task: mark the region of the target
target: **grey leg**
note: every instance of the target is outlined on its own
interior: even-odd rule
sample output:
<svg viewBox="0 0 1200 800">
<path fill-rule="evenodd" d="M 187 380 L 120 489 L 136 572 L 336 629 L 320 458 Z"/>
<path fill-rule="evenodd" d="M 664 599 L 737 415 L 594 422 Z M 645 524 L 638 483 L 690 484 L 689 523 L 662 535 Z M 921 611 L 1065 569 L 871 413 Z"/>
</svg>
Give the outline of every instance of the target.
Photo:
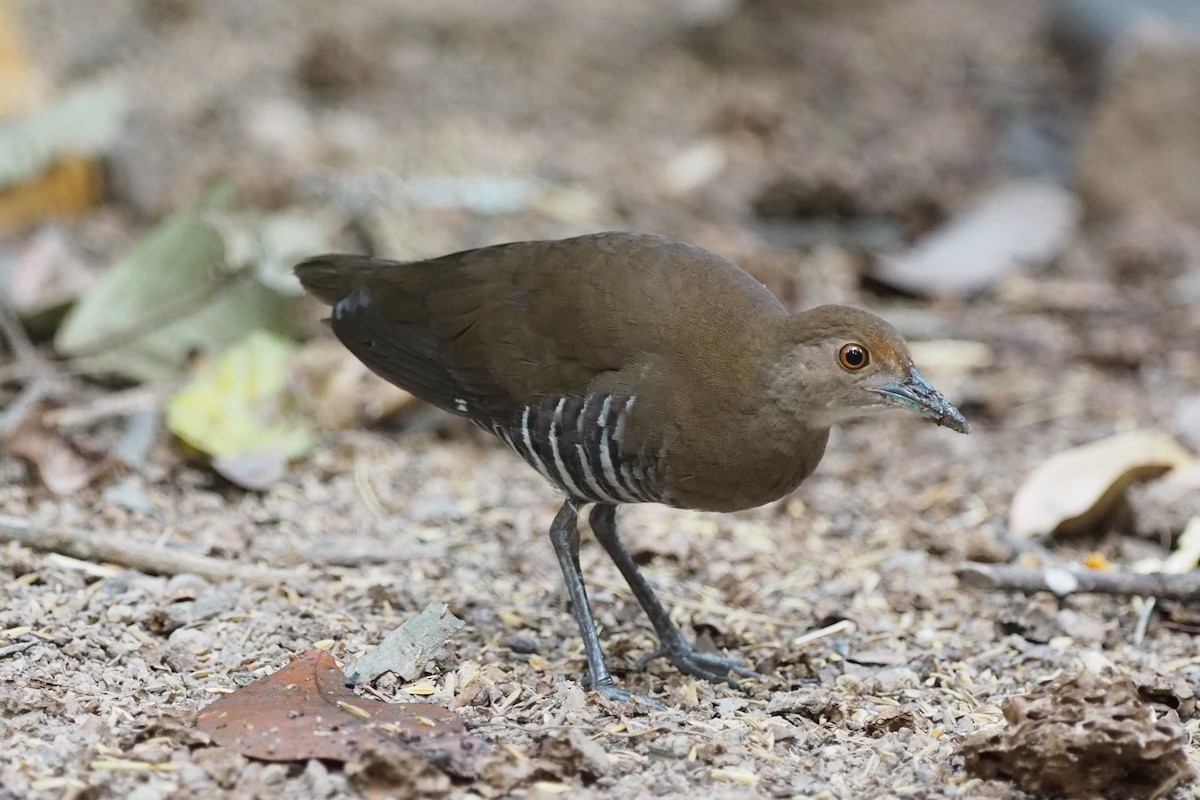
<svg viewBox="0 0 1200 800">
<path fill-rule="evenodd" d="M 593 508 L 589 520 L 595 536 L 608 553 L 622 574 L 653 625 L 660 642 L 659 648 L 642 660 L 642 664 L 660 656 L 665 657 L 681 671 L 707 680 L 738 685 L 731 672 L 744 677 L 756 677 L 760 674 L 745 667 L 741 660 L 702 653 L 695 650 L 670 619 L 668 611 L 659 599 L 619 537 L 615 516 L 616 506 L 611 504 L 598 504 Z"/>
<path fill-rule="evenodd" d="M 637 696 L 626 690 L 616 686 L 606 664 L 595 623 L 588 600 L 579 562 L 579 549 L 580 539 L 577 521 L 578 508 L 573 501 L 567 500 L 556 516 L 550 528 L 550 538 L 560 565 L 571 602 L 572 612 L 579 627 L 588 664 L 591 684 L 593 689 L 609 699 L 627 701 L 632 700 L 662 709 L 661 703 Z"/>
</svg>

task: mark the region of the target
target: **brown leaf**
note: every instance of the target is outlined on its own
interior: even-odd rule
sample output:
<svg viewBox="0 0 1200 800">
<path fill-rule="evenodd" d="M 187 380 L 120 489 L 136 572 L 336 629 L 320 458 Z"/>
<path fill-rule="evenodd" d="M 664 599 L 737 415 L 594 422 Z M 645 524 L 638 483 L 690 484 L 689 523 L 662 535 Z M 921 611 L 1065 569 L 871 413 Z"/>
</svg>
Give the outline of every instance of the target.
<svg viewBox="0 0 1200 800">
<path fill-rule="evenodd" d="M 0 190 L 0 229 L 10 231 L 51 216 L 61 217 L 78 216 L 99 202 L 102 186 L 100 166 L 93 160 L 77 156 L 64 156 L 49 169 L 33 180 Z"/>
<path fill-rule="evenodd" d="M 960 747 L 967 776 L 986 779 L 1008 778 L 1024 791 L 1041 796 L 1063 796 L 1073 798 L 1165 798 L 1175 787 L 1192 782 L 1196 776 L 1187 756 L 1188 735 L 1174 711 L 1163 711 L 1141 697 L 1135 684 L 1124 676 L 1101 676 L 1084 673 L 1059 678 L 1053 684 L 1033 688 L 1028 694 L 1011 697 L 1001 706 L 1008 728 L 968 735 Z"/>
<path fill-rule="evenodd" d="M 34 465 L 44 485 L 55 495 L 67 496 L 84 488 L 114 465 L 113 459 L 85 453 L 47 424 L 42 413 L 28 415 L 17 428 L 1 443 L 12 453 Z"/>
<path fill-rule="evenodd" d="M 471 775 L 476 760 L 487 746 L 481 739 L 467 735 L 462 721 L 448 709 L 428 703 L 387 703 L 360 698 L 346 687 L 346 679 L 328 652 L 312 649 L 279 671 L 214 702 L 199 713 L 196 724 L 217 743 L 250 757 L 270 761 L 317 759 L 343 762 L 360 760 L 366 752 L 414 752 L 441 769 L 460 775 Z"/>
<path fill-rule="evenodd" d="M 72 249 L 62 228 L 47 226 L 33 234 L 14 260 L 8 272 L 6 289 L 13 307 L 25 318 L 63 306 L 74 301 L 95 283 L 95 276 L 88 266 Z"/>
</svg>

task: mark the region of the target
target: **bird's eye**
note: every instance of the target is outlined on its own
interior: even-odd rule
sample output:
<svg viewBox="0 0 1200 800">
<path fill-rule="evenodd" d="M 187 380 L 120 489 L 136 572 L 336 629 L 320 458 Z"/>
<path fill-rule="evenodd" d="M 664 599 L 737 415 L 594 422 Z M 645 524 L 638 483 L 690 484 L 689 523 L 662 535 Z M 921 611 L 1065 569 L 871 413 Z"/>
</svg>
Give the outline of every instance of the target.
<svg viewBox="0 0 1200 800">
<path fill-rule="evenodd" d="M 848 343 L 841 348 L 838 356 L 840 365 L 844 368 L 850 371 L 857 371 L 862 369 L 868 365 L 870 360 L 869 351 L 863 346 L 857 343 Z"/>
</svg>

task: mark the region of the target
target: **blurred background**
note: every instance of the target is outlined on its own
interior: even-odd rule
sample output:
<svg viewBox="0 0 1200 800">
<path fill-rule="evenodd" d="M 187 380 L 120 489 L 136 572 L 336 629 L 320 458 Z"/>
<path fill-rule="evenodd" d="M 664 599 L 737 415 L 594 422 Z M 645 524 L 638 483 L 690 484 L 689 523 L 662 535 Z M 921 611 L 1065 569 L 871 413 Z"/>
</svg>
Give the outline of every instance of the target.
<svg viewBox="0 0 1200 800">
<path fill-rule="evenodd" d="M 1092 626 L 1033 628 L 1022 601 L 993 597 L 981 617 L 1010 619 L 1006 629 L 982 633 L 947 563 L 1027 558 L 1026 537 L 1072 532 L 1053 543 L 1053 558 L 1096 567 L 1161 565 L 1200 506 L 1200 5 L 1193 0 L 505 0 L 255 0 L 11 0 L 0 7 L 0 515 L 48 525 L 100 524 L 110 531 L 217 557 L 324 566 L 313 603 L 344 602 L 366 615 L 443 598 L 468 621 L 570 640 L 564 608 L 513 606 L 511 619 L 487 609 L 516 592 L 510 574 L 557 598 L 556 567 L 540 540 L 554 505 L 548 491 L 492 443 L 368 375 L 330 337 L 289 272 L 302 256 L 334 249 L 412 260 L 488 244 L 621 228 L 660 233 L 706 247 L 738 262 L 794 308 L 836 301 L 875 309 L 910 338 L 917 364 L 975 425 L 969 438 L 893 418 L 838 430 L 822 469 L 791 501 L 726 522 L 677 524 L 641 508 L 635 522 L 656 535 L 630 544 L 666 581 L 699 579 L 729 604 L 800 620 L 827 619 L 833 605 L 898 642 L 919 628 L 978 641 L 1010 634 L 1082 636 L 1119 663 L 1130 634 L 1157 636 L 1161 656 L 1191 652 L 1200 622 L 1177 608 L 1153 627 L 1144 604 L 1084 605 Z M 481 550 L 461 565 L 435 559 L 401 580 L 347 578 L 336 566 L 386 563 L 412 547 Z M 34 554 L 55 546 L 29 533 L 19 546 L 9 525 L 6 576 L 73 570 Z M 240 641 L 256 666 L 323 634 L 301 624 L 294 631 Z M 696 611 L 719 646 L 775 641 L 763 620 L 723 625 Z M 825 674 L 784 646 L 772 651 L 782 675 Z M 612 586 L 600 602 L 628 630 L 637 608 Z M 903 551 L 889 572 L 857 557 Z M 1080 456 L 1073 448 L 1126 434 L 1108 449 Z M 163 589 L 148 585 L 134 604 L 161 602 Z M 1000 665 L 989 679 L 998 694 L 1012 676 Z M 500 539 L 466 521 L 482 511 Z M 555 670 L 578 653 L 549 651 Z M 466 648 L 496 644 L 477 629 Z M 381 632 L 364 623 L 363 644 Z"/>
<path fill-rule="evenodd" d="M 622 228 L 660 233 L 708 247 L 740 263 L 794 307 L 845 301 L 879 309 L 917 343 L 918 360 L 980 426 L 1043 426 L 1057 445 L 1147 423 L 1178 428 L 1196 446 L 1200 276 L 1200 105 L 1197 95 L 1199 12 L 1190 0 L 1018 0 L 1006 3 L 737 0 L 590 3 L 417 0 L 354 3 L 115 0 L 64 2 L 7 2 L 2 8 L 3 118 L 0 134 L 0 281 L 9 317 L 79 374 L 142 385 L 174 380 L 256 331 L 274 332 L 279 374 L 294 372 L 292 343 L 317 331 L 320 311 L 301 297 L 288 267 L 302 255 L 338 248 L 409 260 L 504 241 Z M 348 427 L 393 414 L 403 401 L 341 363 L 324 339 L 299 370 L 314 389 L 299 404 L 325 406 L 315 427 Z M 174 421 L 171 430 L 209 455 L 263 449 L 271 442 L 209 442 L 208 420 Z M 28 363 L 0 373 L 10 399 L 28 381 Z M 29 415 L 15 411 L 5 418 L 9 437 Z M 370 385 L 373 407 L 347 410 Z M 307 446 L 294 441 L 281 447 L 292 458 Z"/>
</svg>

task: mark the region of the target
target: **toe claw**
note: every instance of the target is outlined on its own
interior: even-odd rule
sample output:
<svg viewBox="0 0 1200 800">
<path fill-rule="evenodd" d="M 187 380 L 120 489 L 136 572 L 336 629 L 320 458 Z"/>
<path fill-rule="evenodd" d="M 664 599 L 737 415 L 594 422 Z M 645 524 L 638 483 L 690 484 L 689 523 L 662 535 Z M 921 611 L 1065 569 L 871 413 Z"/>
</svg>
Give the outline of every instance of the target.
<svg viewBox="0 0 1200 800">
<path fill-rule="evenodd" d="M 665 657 L 680 670 L 688 674 L 716 683 L 724 682 L 735 688 L 742 688 L 736 676 L 747 678 L 762 678 L 762 674 L 744 665 L 744 661 L 735 656 L 724 656 L 699 652 L 685 642 L 682 646 L 667 646 L 661 645 L 655 650 L 639 659 L 636 665 L 637 669 L 644 669 L 649 662 L 660 657 Z"/>
<path fill-rule="evenodd" d="M 592 686 L 593 690 L 608 700 L 619 702 L 627 702 L 635 705 L 644 706 L 657 711 L 665 711 L 669 710 L 664 704 L 650 697 L 634 693 L 619 687 L 610 681 Z"/>
</svg>

